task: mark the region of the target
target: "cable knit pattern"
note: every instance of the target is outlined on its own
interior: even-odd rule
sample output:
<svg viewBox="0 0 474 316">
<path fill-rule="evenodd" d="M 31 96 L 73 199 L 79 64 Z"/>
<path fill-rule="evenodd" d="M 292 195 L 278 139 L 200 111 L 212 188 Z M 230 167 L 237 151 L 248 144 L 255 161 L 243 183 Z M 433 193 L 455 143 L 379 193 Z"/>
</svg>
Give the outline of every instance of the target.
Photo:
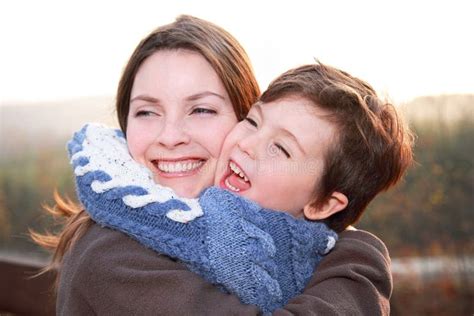
<svg viewBox="0 0 474 316">
<path fill-rule="evenodd" d="M 187 199 L 179 197 L 170 189 L 154 183 L 151 172 L 134 161 L 130 156 L 123 134 L 116 130 L 99 125 L 89 124 L 76 133 L 67 146 L 75 173 L 78 197 L 94 220 L 100 224 L 126 233 L 151 249 L 178 259 L 186 263 L 191 270 L 201 275 L 210 282 L 238 296 L 244 303 L 257 305 L 265 312 L 270 312 L 285 305 L 289 299 L 301 293 L 323 255 L 333 248 L 337 235 L 323 224 L 295 218 L 285 213 L 262 208 L 253 202 L 227 191 L 214 187 L 206 189 L 198 199 Z"/>
</svg>

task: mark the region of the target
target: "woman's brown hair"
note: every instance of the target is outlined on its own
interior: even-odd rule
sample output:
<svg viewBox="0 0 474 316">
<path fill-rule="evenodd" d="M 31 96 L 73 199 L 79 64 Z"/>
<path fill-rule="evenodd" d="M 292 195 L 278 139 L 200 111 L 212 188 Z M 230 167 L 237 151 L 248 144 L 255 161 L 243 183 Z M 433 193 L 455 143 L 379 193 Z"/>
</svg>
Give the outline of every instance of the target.
<svg viewBox="0 0 474 316">
<path fill-rule="evenodd" d="M 248 57 L 245 51 L 236 39 L 225 30 L 214 24 L 191 16 L 181 15 L 173 23 L 159 27 L 142 40 L 134 51 L 125 68 L 119 82 L 116 99 L 116 111 L 121 130 L 125 133 L 127 128 L 127 119 L 129 111 L 130 96 L 136 74 L 144 60 L 159 50 L 177 50 L 182 49 L 194 51 L 202 55 L 211 65 L 223 83 L 231 100 L 236 115 L 239 120 L 244 118 L 252 105 L 258 98 L 260 91 Z M 36 243 L 54 252 L 51 263 L 45 270 L 55 270 L 59 271 L 65 254 L 81 236 L 85 233 L 92 222 L 88 214 L 82 207 L 60 197 L 56 192 L 54 196 L 56 204 L 53 208 L 45 208 L 48 212 L 57 218 L 65 221 L 64 229 L 58 234 L 42 234 L 31 232 L 31 236 Z"/>
</svg>

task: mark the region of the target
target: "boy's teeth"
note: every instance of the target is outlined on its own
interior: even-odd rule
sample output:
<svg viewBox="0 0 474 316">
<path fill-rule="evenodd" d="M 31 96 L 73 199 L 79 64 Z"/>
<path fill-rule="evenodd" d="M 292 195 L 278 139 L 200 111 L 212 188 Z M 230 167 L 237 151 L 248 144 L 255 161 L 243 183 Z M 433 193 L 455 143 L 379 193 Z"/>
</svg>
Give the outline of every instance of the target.
<svg viewBox="0 0 474 316">
<path fill-rule="evenodd" d="M 229 164 L 230 167 L 233 172 L 238 175 L 242 178 L 244 179 L 244 181 L 248 182 L 248 179 L 243 172 L 236 164 L 231 161 Z"/>
<path fill-rule="evenodd" d="M 233 186 L 229 183 L 228 179 L 225 180 L 225 185 L 230 189 L 233 191 L 238 192 L 240 191 L 240 189 Z"/>
<path fill-rule="evenodd" d="M 204 163 L 201 161 L 197 162 L 190 163 L 192 162 L 185 163 L 183 162 L 172 163 L 168 162 L 159 162 L 157 165 L 158 169 L 161 171 L 169 173 L 185 172 L 193 170 L 201 166 Z"/>
</svg>

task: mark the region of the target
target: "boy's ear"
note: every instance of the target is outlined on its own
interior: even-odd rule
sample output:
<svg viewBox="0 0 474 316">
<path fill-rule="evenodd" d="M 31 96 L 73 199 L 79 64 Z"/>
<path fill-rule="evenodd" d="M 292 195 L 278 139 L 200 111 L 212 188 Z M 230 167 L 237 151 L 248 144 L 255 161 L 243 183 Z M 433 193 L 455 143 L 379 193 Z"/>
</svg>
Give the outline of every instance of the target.
<svg viewBox="0 0 474 316">
<path fill-rule="evenodd" d="M 305 217 L 311 220 L 321 220 L 325 219 L 338 212 L 346 208 L 348 202 L 348 198 L 343 193 L 337 192 L 333 192 L 329 199 L 320 207 L 314 207 L 313 204 L 315 203 L 309 203 L 305 206 L 303 210 Z"/>
</svg>

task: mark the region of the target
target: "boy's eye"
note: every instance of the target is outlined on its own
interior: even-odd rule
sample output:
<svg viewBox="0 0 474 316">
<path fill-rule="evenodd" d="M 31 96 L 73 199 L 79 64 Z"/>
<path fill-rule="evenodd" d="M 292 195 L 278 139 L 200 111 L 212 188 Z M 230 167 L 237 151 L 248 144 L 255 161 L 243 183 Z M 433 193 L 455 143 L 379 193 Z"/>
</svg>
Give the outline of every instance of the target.
<svg viewBox="0 0 474 316">
<path fill-rule="evenodd" d="M 248 117 L 246 117 L 245 120 L 250 124 L 255 127 L 258 127 L 257 123 L 252 118 Z"/>
<path fill-rule="evenodd" d="M 277 143 L 273 144 L 282 152 L 283 152 L 283 153 L 288 159 L 292 157 L 290 155 L 289 153 L 284 147 Z"/>
<path fill-rule="evenodd" d="M 192 110 L 191 114 L 216 114 L 217 112 L 215 110 L 206 108 L 196 108 Z"/>
</svg>

